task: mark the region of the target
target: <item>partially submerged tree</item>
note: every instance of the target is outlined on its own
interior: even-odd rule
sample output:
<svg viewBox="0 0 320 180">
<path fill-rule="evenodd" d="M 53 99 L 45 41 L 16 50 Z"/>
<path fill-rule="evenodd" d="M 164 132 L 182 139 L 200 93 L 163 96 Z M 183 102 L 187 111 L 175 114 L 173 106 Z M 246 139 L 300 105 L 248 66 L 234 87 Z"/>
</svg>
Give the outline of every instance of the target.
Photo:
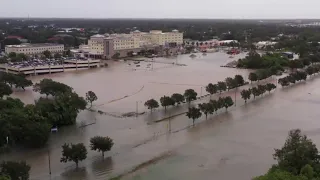
<svg viewBox="0 0 320 180">
<path fill-rule="evenodd" d="M 249 75 L 248 79 L 252 82 L 251 83 L 254 81 L 257 81 L 258 79 L 258 75 L 255 73 L 251 72 Z"/>
<path fill-rule="evenodd" d="M 206 91 L 211 95 L 212 95 L 218 92 L 218 85 L 210 83 L 206 86 Z"/>
<path fill-rule="evenodd" d="M 255 97 L 260 95 L 260 92 L 258 88 L 256 87 L 254 87 L 250 89 L 251 92 L 254 97 L 255 100 Z"/>
<path fill-rule="evenodd" d="M 104 157 L 104 153 L 111 150 L 111 149 L 114 144 L 112 139 L 108 137 L 96 136 L 90 139 L 90 144 L 91 150 L 97 151 L 95 150 L 97 150 L 102 153 L 102 157 Z"/>
<path fill-rule="evenodd" d="M 162 105 L 165 109 L 166 112 L 166 110 L 167 106 L 174 105 L 175 103 L 175 102 L 171 97 L 167 96 L 164 96 L 160 98 L 161 107 Z"/>
<path fill-rule="evenodd" d="M 245 83 L 243 76 L 239 75 L 235 75 L 234 80 L 237 88 L 238 87 L 244 85 Z"/>
<path fill-rule="evenodd" d="M 242 97 L 245 101 L 246 104 L 248 99 L 249 100 L 251 96 L 251 91 L 249 90 L 245 90 L 245 89 L 241 91 L 241 95 Z"/>
<path fill-rule="evenodd" d="M 55 96 L 59 94 L 64 93 L 72 92 L 72 88 L 69 86 L 65 84 L 58 82 L 54 81 L 51 79 L 42 79 L 40 82 L 35 84 L 34 87 L 34 91 L 38 92 L 41 94 L 46 94 L 46 96 L 50 95 Z"/>
<path fill-rule="evenodd" d="M 231 97 L 229 96 L 223 98 L 224 100 L 223 106 L 227 109 L 225 110 L 228 111 L 226 110 L 234 104 L 234 103 Z"/>
<path fill-rule="evenodd" d="M 191 108 L 189 108 L 187 114 L 186 114 L 188 118 L 192 119 L 193 121 L 193 125 L 194 127 L 195 120 L 201 117 L 202 113 L 201 113 L 200 109 L 193 107 Z"/>
<path fill-rule="evenodd" d="M 220 95 L 222 91 L 226 91 L 227 87 L 226 83 L 222 81 L 220 81 L 216 84 L 218 85 L 218 89 L 220 93 Z"/>
<path fill-rule="evenodd" d="M 214 110 L 211 104 L 209 103 L 203 103 L 198 105 L 199 107 L 199 108 L 203 114 L 205 114 L 207 120 L 207 118 L 208 114 L 212 114 Z"/>
<path fill-rule="evenodd" d="M 60 160 L 60 162 L 64 162 L 65 163 L 71 161 L 75 162 L 76 164 L 76 168 L 78 168 L 78 163 L 81 161 L 85 160 L 87 157 L 87 150 L 83 143 L 79 143 L 77 144 L 64 144 L 62 147 L 62 156 Z"/>
<path fill-rule="evenodd" d="M 155 99 L 151 99 L 147 101 L 146 101 L 144 105 L 149 109 L 151 110 L 152 113 L 152 110 L 159 107 L 159 105 L 158 101 L 154 100 Z"/>
<path fill-rule="evenodd" d="M 185 99 L 183 95 L 178 93 L 174 93 L 171 97 L 171 100 L 172 98 L 175 102 L 175 103 L 179 104 L 183 102 Z"/>
<path fill-rule="evenodd" d="M 231 89 L 232 89 L 236 87 L 236 82 L 233 78 L 229 77 L 228 76 L 225 80 L 228 91 Z"/>
<path fill-rule="evenodd" d="M 266 90 L 270 93 L 273 89 L 277 88 L 275 87 L 277 86 L 272 83 L 269 83 L 267 84 L 266 85 Z"/>
<path fill-rule="evenodd" d="M 197 93 L 192 89 L 188 89 L 186 90 L 185 91 L 184 96 L 187 102 L 190 104 L 190 102 L 197 99 Z"/>
<path fill-rule="evenodd" d="M 88 91 L 86 94 L 86 99 L 90 104 L 90 109 L 92 107 L 92 103 L 98 99 L 96 95 L 93 91 Z"/>
</svg>

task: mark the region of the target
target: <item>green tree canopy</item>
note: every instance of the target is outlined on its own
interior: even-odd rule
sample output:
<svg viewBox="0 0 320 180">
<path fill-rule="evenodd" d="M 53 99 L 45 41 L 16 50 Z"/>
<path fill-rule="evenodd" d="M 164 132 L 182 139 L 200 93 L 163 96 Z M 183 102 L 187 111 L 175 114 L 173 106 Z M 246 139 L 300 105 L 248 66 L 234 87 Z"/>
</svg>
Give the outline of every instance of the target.
<svg viewBox="0 0 320 180">
<path fill-rule="evenodd" d="M 90 144 L 91 150 L 95 150 L 93 151 L 99 150 L 97 151 L 102 152 L 102 156 L 104 157 L 104 153 L 111 150 L 111 149 L 114 144 L 112 139 L 108 137 L 96 136 L 90 139 Z"/>
<path fill-rule="evenodd" d="M 192 89 L 188 89 L 186 90 L 185 91 L 184 96 L 187 102 L 190 104 L 190 102 L 197 99 L 197 93 Z"/>
<path fill-rule="evenodd" d="M 192 119 L 193 121 L 193 126 L 194 124 L 196 119 L 200 118 L 202 114 L 200 110 L 200 109 L 193 107 L 191 108 L 189 108 L 187 114 L 186 114 L 188 118 Z"/>
<path fill-rule="evenodd" d="M 179 104 L 183 102 L 185 99 L 183 95 L 178 93 L 174 93 L 174 95 L 173 93 L 171 97 L 175 102 L 175 103 Z"/>
<path fill-rule="evenodd" d="M 228 90 L 229 91 L 231 89 L 235 88 L 237 86 L 237 82 L 232 78 L 231 77 L 227 77 L 225 80 Z"/>
<path fill-rule="evenodd" d="M 226 90 L 227 88 L 227 86 L 225 82 L 221 81 L 220 80 L 217 84 L 219 92 L 221 93 L 221 92 Z"/>
<path fill-rule="evenodd" d="M 217 93 L 218 91 L 218 85 L 210 83 L 206 86 L 206 91 L 211 95 Z"/>
<path fill-rule="evenodd" d="M 242 75 L 235 75 L 234 80 L 237 87 L 244 85 L 245 83 L 244 79 Z"/>
<path fill-rule="evenodd" d="M 50 58 L 51 56 L 51 52 L 47 50 L 43 52 L 43 54 L 46 58 Z"/>
<path fill-rule="evenodd" d="M 287 139 L 284 145 L 281 149 L 275 149 L 275 152 L 273 156 L 275 160 L 277 160 L 279 168 L 295 175 L 298 175 L 303 167 L 308 164 L 312 167 L 314 167 L 320 163 L 320 158 L 318 150 L 316 146 L 311 140 L 307 138 L 307 136 L 302 134 L 300 129 L 295 129 L 290 131 Z"/>
<path fill-rule="evenodd" d="M 255 73 L 252 72 L 250 73 L 248 78 L 251 82 L 252 84 L 252 81 L 257 81 L 258 79 L 258 75 Z"/>
<path fill-rule="evenodd" d="M 86 94 L 86 99 L 90 104 L 90 109 L 92 107 L 92 103 L 98 99 L 98 98 L 94 92 L 92 91 L 88 91 Z"/>
<path fill-rule="evenodd" d="M 34 87 L 34 91 L 39 92 L 41 94 L 46 94 L 47 96 L 49 95 L 56 96 L 57 94 L 71 92 L 72 90 L 73 89 L 69 86 L 65 84 L 58 82 L 54 81 L 51 79 L 42 79 L 40 82 L 35 84 Z"/>
<path fill-rule="evenodd" d="M 11 94 L 12 94 L 12 89 L 6 84 L 2 82 L 0 82 L 0 98 L 2 99 L 5 95 L 8 96 Z"/>
<path fill-rule="evenodd" d="M 245 90 L 245 89 L 241 91 L 241 96 L 245 101 L 246 104 L 248 99 L 249 100 L 251 96 L 251 91 L 249 90 Z"/>
<path fill-rule="evenodd" d="M 60 161 L 65 163 L 68 162 L 72 161 L 76 163 L 76 168 L 78 168 L 78 163 L 81 161 L 85 160 L 87 157 L 87 150 L 83 143 L 80 143 L 76 144 L 64 144 L 62 147 L 62 156 L 60 160 Z"/>
<path fill-rule="evenodd" d="M 198 105 L 200 110 L 203 114 L 205 114 L 207 120 L 207 116 L 208 114 L 212 114 L 214 110 L 212 105 L 209 103 L 203 103 Z"/>
<path fill-rule="evenodd" d="M 152 110 L 159 107 L 159 105 L 158 101 L 154 100 L 155 99 L 151 99 L 147 101 L 146 101 L 144 105 L 149 109 L 151 110 L 152 113 Z"/>
<path fill-rule="evenodd" d="M 1 174 L 9 176 L 11 180 L 28 180 L 29 178 L 29 172 L 31 168 L 26 162 L 22 161 L 21 162 L 5 161 L 0 166 L 0 174 Z"/>
<path fill-rule="evenodd" d="M 164 96 L 160 98 L 160 102 L 163 107 L 165 107 L 165 111 L 166 109 L 166 107 L 172 105 L 176 104 L 175 103 L 175 102 L 171 97 L 167 96 Z"/>
</svg>

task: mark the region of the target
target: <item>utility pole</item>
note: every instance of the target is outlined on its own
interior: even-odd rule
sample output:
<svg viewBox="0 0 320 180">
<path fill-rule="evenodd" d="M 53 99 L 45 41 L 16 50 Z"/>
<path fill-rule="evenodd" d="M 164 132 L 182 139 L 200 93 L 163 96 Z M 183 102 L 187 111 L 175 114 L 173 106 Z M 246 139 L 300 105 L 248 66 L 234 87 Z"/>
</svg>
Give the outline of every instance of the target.
<svg viewBox="0 0 320 180">
<path fill-rule="evenodd" d="M 236 105 L 236 96 L 238 87 L 237 89 L 236 87 L 235 94 L 235 107 Z"/>
<path fill-rule="evenodd" d="M 169 115 L 169 133 L 171 133 L 171 112 Z"/>
<path fill-rule="evenodd" d="M 202 95 L 202 89 L 203 87 L 201 85 L 201 89 L 200 98 Z"/>
<path fill-rule="evenodd" d="M 49 173 L 51 179 L 51 164 L 50 151 L 48 146 L 48 152 L 47 150 L 48 156 L 48 161 Z"/>
<path fill-rule="evenodd" d="M 138 101 L 136 101 L 136 118 L 138 115 Z"/>
<path fill-rule="evenodd" d="M 153 71 L 154 59 L 152 57 L 152 71 Z"/>
</svg>

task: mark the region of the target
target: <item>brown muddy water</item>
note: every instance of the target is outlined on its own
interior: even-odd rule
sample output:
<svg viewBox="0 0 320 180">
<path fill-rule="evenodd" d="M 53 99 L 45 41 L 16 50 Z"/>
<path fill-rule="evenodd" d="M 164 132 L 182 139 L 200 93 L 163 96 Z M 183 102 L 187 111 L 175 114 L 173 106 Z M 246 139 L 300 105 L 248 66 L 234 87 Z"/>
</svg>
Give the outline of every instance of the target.
<svg viewBox="0 0 320 180">
<path fill-rule="evenodd" d="M 48 78 L 71 85 L 77 93 L 84 96 L 87 91 L 92 90 L 97 94 L 98 100 L 93 108 L 108 113 L 102 115 L 94 112 L 84 111 L 79 114 L 76 126 L 59 129 L 58 133 L 52 134 L 48 146 L 38 150 L 16 150 L 8 155 L 0 157 L 1 160 L 25 160 L 32 166 L 30 178 L 35 180 L 50 179 L 76 180 L 83 179 L 106 179 L 130 171 L 140 164 L 169 151 L 174 152 L 172 156 L 166 158 L 128 175 L 124 179 L 158 180 L 177 179 L 215 179 L 224 180 L 235 179 L 244 180 L 263 173 L 274 163 L 272 157 L 273 149 L 279 147 L 283 144 L 289 130 L 293 128 L 300 128 L 312 138 L 316 144 L 320 144 L 320 130 L 318 121 L 320 100 L 320 81 L 317 77 L 310 79 L 305 83 L 301 83 L 285 89 L 279 88 L 275 91 L 245 105 L 237 93 L 237 106 L 232 108 L 226 113 L 224 109 L 216 115 L 209 116 L 207 121 L 204 116 L 198 120 L 196 126 L 188 128 L 192 123 L 185 115 L 177 116 L 168 121 L 153 122 L 169 115 L 174 115 L 185 111 L 187 104 L 169 108 L 165 114 L 162 107 L 151 114 L 143 105 L 145 101 L 151 98 L 159 99 L 162 95 L 170 95 L 177 92 L 182 93 L 188 88 L 193 88 L 200 94 L 206 94 L 203 87 L 210 82 L 214 83 L 236 74 L 242 74 L 246 79 L 249 71 L 220 67 L 228 62 L 244 56 L 243 54 L 236 56 L 233 60 L 223 53 L 213 53 L 206 56 L 199 54 L 197 58 L 192 59 L 185 55 L 170 59 L 157 58 L 155 63 L 147 68 L 149 62 L 141 62 L 139 68 L 131 62 L 110 62 L 109 67 L 105 68 L 32 77 L 33 82 L 37 82 L 44 78 Z M 60 164 L 61 148 L 62 143 L 76 143 L 83 142 L 89 148 L 89 139 L 95 135 L 108 136 L 114 139 L 115 144 L 111 152 L 107 152 L 103 161 L 100 153 L 88 150 L 88 158 L 80 164 L 80 169 L 76 171 L 73 163 Z M 13 96 L 21 98 L 25 103 L 31 103 L 40 96 L 30 88 L 23 92 L 15 92 Z M 146 113 L 137 117 L 121 117 L 122 114 L 136 111 Z M 51 159 L 51 177 L 49 174 L 48 153 Z M 177 62 L 188 66 L 174 66 L 171 62 Z M 208 101 L 208 97 L 196 102 Z M 225 93 L 234 96 L 233 91 Z M 168 133 L 168 127 L 171 127 L 171 133 Z"/>
</svg>

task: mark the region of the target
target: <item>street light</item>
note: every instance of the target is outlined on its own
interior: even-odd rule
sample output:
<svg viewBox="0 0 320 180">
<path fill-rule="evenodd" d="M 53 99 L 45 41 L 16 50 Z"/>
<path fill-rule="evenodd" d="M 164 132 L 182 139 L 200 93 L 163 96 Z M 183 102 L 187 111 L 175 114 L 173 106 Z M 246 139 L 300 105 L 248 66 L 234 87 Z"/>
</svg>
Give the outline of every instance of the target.
<svg viewBox="0 0 320 180">
<path fill-rule="evenodd" d="M 138 104 L 143 102 L 141 101 L 136 101 L 136 118 L 138 115 Z"/>
</svg>

